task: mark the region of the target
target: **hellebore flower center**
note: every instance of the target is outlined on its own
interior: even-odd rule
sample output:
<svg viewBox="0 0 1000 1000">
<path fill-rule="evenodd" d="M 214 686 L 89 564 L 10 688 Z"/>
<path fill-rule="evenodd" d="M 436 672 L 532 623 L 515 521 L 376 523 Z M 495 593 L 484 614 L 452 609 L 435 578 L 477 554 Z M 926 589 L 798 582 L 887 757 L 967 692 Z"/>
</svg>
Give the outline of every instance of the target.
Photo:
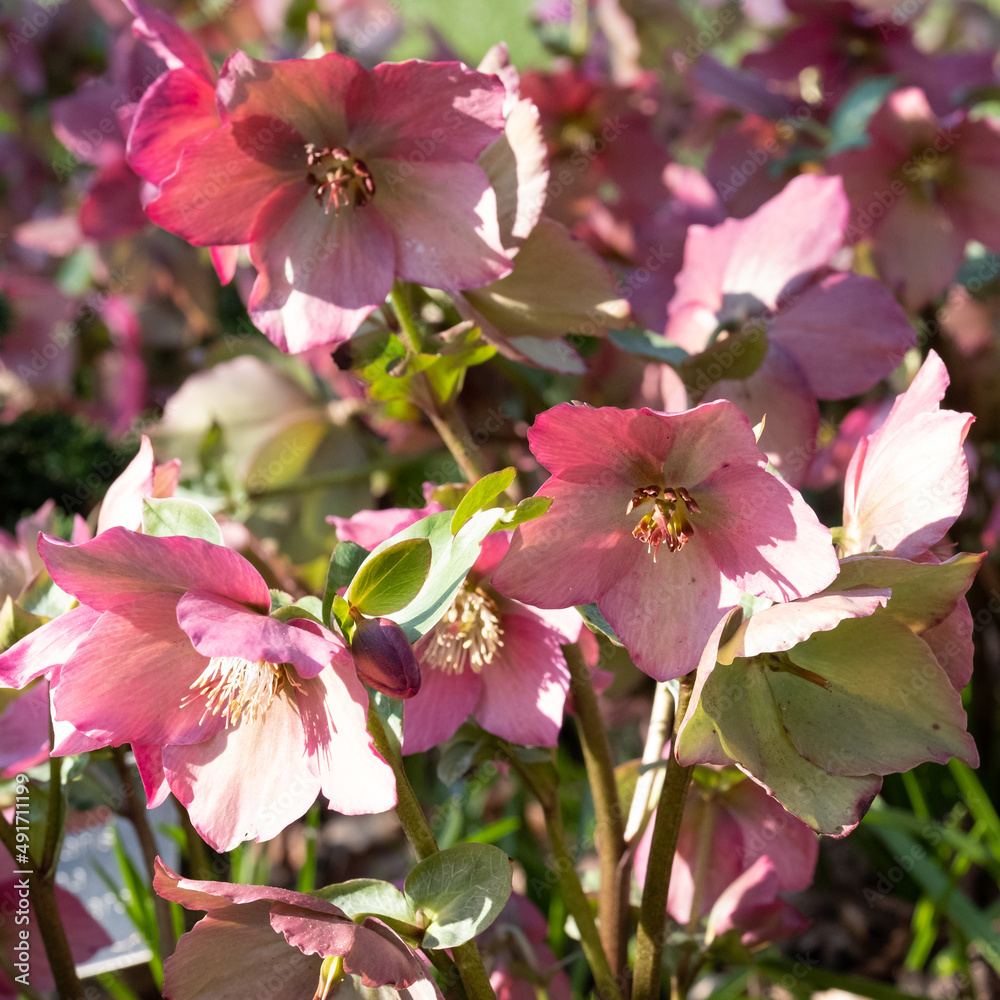
<svg viewBox="0 0 1000 1000">
<path fill-rule="evenodd" d="M 662 487 L 651 485 L 635 489 L 633 498 L 627 503 L 626 514 L 646 504 L 652 505 L 632 530 L 632 535 L 647 545 L 647 551 L 652 553 L 655 562 L 660 545 L 665 544 L 670 553 L 677 551 L 694 535 L 694 527 L 688 516 L 700 514 L 700 507 L 685 487 Z"/>
<path fill-rule="evenodd" d="M 328 215 L 332 204 L 335 214 L 343 207 L 351 205 L 356 208 L 364 207 L 375 194 L 375 181 L 366 164 L 343 148 L 317 147 L 313 142 L 305 145 L 306 161 L 309 168 L 306 179 L 309 184 L 315 186 L 314 197 Z"/>
<path fill-rule="evenodd" d="M 198 692 L 187 697 L 182 707 L 193 702 L 200 696 L 206 696 L 206 706 L 201 722 L 209 715 L 223 714 L 227 727 L 234 726 L 242 719 L 248 724 L 253 724 L 266 713 L 276 697 L 287 685 L 300 688 L 286 664 L 274 664 L 264 660 L 254 661 L 232 656 L 211 658 L 207 667 L 191 685 L 191 690 Z"/>
<path fill-rule="evenodd" d="M 478 675 L 492 660 L 503 644 L 503 631 L 496 602 L 483 588 L 466 585 L 460 589 L 448 611 L 423 640 L 420 652 L 421 662 L 433 668 L 449 673 L 462 674 L 468 665 Z"/>
</svg>

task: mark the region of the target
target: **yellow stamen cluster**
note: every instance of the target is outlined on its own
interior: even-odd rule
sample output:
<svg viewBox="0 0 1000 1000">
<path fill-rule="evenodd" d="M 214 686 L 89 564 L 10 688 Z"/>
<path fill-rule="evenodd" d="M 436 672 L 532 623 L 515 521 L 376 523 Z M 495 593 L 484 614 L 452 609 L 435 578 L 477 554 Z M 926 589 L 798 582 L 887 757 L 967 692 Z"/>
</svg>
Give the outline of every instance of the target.
<svg viewBox="0 0 1000 1000">
<path fill-rule="evenodd" d="M 296 684 L 285 667 L 262 660 L 254 662 L 238 657 L 213 657 L 206 668 L 190 687 L 194 694 L 187 697 L 185 705 L 203 696 L 207 703 L 201 721 L 210 715 L 223 715 L 227 726 L 234 726 L 242 720 L 251 725 L 264 715 L 285 684 Z"/>
<path fill-rule="evenodd" d="M 503 633 L 496 605 L 491 597 L 481 589 L 466 586 L 460 589 L 449 610 L 421 642 L 420 657 L 424 665 L 450 673 L 461 674 L 467 665 L 477 674 L 492 660 L 503 643 Z"/>
</svg>

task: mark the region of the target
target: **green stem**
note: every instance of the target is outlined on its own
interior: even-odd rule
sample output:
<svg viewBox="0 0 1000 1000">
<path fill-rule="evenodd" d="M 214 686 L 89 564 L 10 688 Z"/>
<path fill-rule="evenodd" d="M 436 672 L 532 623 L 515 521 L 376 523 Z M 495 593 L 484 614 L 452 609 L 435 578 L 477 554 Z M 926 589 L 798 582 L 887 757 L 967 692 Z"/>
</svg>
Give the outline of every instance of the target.
<svg viewBox="0 0 1000 1000">
<path fill-rule="evenodd" d="M 143 858 L 151 885 L 156 873 L 155 860 L 158 853 L 155 839 L 130 768 L 125 758 L 125 750 L 121 747 L 112 747 L 112 754 L 114 763 L 121 785 L 122 798 L 124 803 L 121 812 L 130 822 L 137 834 Z M 174 952 L 175 940 L 169 902 L 154 891 L 153 896 L 154 911 L 157 927 L 161 962 L 165 960 Z"/>
<path fill-rule="evenodd" d="M 406 836 L 420 861 L 437 853 L 439 849 L 428 822 L 405 773 L 399 746 L 394 736 L 384 727 L 375 704 L 371 699 L 368 716 L 368 729 L 378 752 L 392 768 L 396 780 L 397 796 L 396 811 Z M 452 958 L 458 969 L 468 1000 L 496 1000 L 477 945 L 474 939 L 451 949 Z"/>
<path fill-rule="evenodd" d="M 631 864 L 625 856 L 623 813 L 618 794 L 611 751 L 590 673 L 577 644 L 561 647 L 571 674 L 571 689 L 580 739 L 597 818 L 595 839 L 600 861 L 600 887 L 598 899 L 598 913 L 601 940 L 612 974 L 621 977 L 627 962 L 629 895 Z"/>
<path fill-rule="evenodd" d="M 38 873 L 40 877 L 46 878 L 54 875 L 62 841 L 65 818 L 65 802 L 62 785 L 62 768 L 63 758 L 49 756 L 49 794 L 43 851 Z M 50 736 L 50 746 L 54 745 L 51 718 L 49 722 Z"/>
<path fill-rule="evenodd" d="M 421 408 L 430 420 L 467 480 L 471 483 L 476 481 L 488 473 L 489 469 L 481 458 L 480 453 L 457 409 L 453 403 L 442 403 L 438 398 L 425 372 L 417 372 L 413 379 L 413 386 L 417 390 L 413 402 Z M 422 353 L 422 338 L 412 313 L 405 287 L 397 280 L 390 293 L 390 299 L 400 326 L 400 338 L 409 351 L 415 355 Z"/>
<path fill-rule="evenodd" d="M 661 990 L 661 972 L 666 923 L 666 907 L 674 855 L 693 765 L 684 768 L 677 762 L 672 746 L 654 825 L 640 910 L 633 978 L 633 1000 L 658 1000 Z M 694 681 L 693 673 L 681 679 L 679 698 L 675 714 L 674 737 L 686 711 Z"/>
<path fill-rule="evenodd" d="M 84 991 L 77 974 L 69 944 L 59 911 L 55 889 L 55 873 L 54 869 L 44 876 L 40 873 L 33 877 L 31 904 L 41 932 L 42 940 L 60 1000 L 77 1000 L 84 997 Z"/>
<path fill-rule="evenodd" d="M 207 848 L 203 840 L 195 829 L 188 813 L 179 801 L 175 801 L 175 807 L 178 813 L 181 826 L 184 832 L 189 866 L 191 871 L 192 878 L 203 881 L 216 881 L 217 877 L 209 859 Z"/>
<path fill-rule="evenodd" d="M 554 857 L 554 865 L 567 909 L 576 921 L 585 957 L 594 976 L 598 996 L 603 1000 L 621 1000 L 620 980 L 616 980 L 603 948 L 590 903 L 585 894 L 576 871 L 574 859 L 567 846 L 561 808 L 557 797 L 554 802 L 542 802 L 546 826 Z"/>
</svg>

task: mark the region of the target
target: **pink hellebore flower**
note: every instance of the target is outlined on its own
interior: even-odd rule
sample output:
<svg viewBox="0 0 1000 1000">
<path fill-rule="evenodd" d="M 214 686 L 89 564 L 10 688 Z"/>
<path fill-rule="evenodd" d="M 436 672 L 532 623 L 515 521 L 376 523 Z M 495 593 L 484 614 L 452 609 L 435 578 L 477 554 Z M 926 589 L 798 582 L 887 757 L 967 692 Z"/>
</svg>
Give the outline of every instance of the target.
<svg viewBox="0 0 1000 1000">
<path fill-rule="evenodd" d="M 691 787 L 685 804 L 670 880 L 667 911 L 679 923 L 694 928 L 702 918 L 707 918 L 710 935 L 718 936 L 736 927 L 745 946 L 759 945 L 801 931 L 807 922 L 791 905 L 778 897 L 779 892 L 802 892 L 811 884 L 818 855 L 818 837 L 808 826 L 783 809 L 764 789 L 748 779 L 731 784 L 732 772 L 725 771 L 718 778 L 730 778 L 713 787 L 703 787 L 697 780 Z M 645 882 L 655 811 L 635 853 L 635 872 L 640 884 Z"/>
<path fill-rule="evenodd" d="M 692 226 L 687 237 L 683 268 L 676 280 L 676 293 L 669 306 L 666 336 L 692 354 L 716 348 L 720 380 L 710 387 L 696 384 L 693 388 L 708 391 L 706 398 L 728 398 L 739 404 L 755 423 L 768 415 L 761 446 L 788 481 L 797 486 L 805 476 L 814 447 L 819 418 L 816 400 L 845 398 L 860 394 L 893 370 L 916 339 L 899 305 L 879 282 L 862 275 L 832 271 L 829 265 L 843 243 L 849 208 L 840 179 L 802 174 L 751 216 L 743 220 L 730 219 L 716 227 Z M 748 378 L 726 377 L 727 368 L 736 369 L 765 346 L 764 359 Z"/>
<path fill-rule="evenodd" d="M 395 278 L 440 288 L 466 288 L 484 285 L 510 272 L 512 266 L 499 238 L 496 197 L 476 157 L 502 133 L 504 89 L 500 81 L 452 63 L 383 64 L 370 71 L 340 53 L 268 64 L 238 52 L 227 60 L 215 88 L 221 126 L 183 150 L 175 172 L 162 182 L 159 196 L 146 207 L 152 220 L 200 246 L 250 244 L 250 255 L 259 272 L 248 304 L 254 322 L 281 348 L 292 353 L 350 338 L 366 315 L 383 303 Z"/>
<path fill-rule="evenodd" d="M 23 985 L 30 985 L 34 990 L 44 993 L 54 989 L 55 983 L 42 942 L 38 936 L 31 935 L 26 949 L 22 931 L 38 927 L 36 914 L 29 908 L 27 922 L 16 919 L 25 898 L 22 887 L 27 878 L 17 870 L 30 866 L 17 865 L 4 848 L 0 847 L 0 912 L 6 916 L 0 923 L 0 1000 L 13 1000 L 24 995 Z M 103 928 L 90 914 L 78 898 L 56 885 L 55 890 L 56 901 L 74 962 L 82 963 L 113 942 Z M 20 982 L 11 981 L 9 969 Z"/>
<path fill-rule="evenodd" d="M 487 731 L 519 745 L 556 745 L 571 681 L 560 646 L 577 640 L 583 623 L 576 611 L 544 611 L 501 596 L 491 585 L 491 575 L 511 543 L 506 532 L 486 536 L 476 563 L 443 618 L 413 647 L 420 667 L 421 690 L 403 705 L 403 753 L 422 752 L 450 738 L 470 715 Z M 350 519 L 333 518 L 339 538 L 373 547 L 429 512 L 401 510 L 365 511 Z"/>
<path fill-rule="evenodd" d="M 836 577 L 837 563 L 829 534 L 796 490 L 765 471 L 765 459 L 758 449 L 748 419 L 729 401 L 717 401 L 680 413 L 560 405 L 540 415 L 527 435 L 533 455 L 553 474 L 537 492 L 554 500 L 545 516 L 517 528 L 508 554 L 493 573 L 492 584 L 501 594 L 541 607 L 564 607 L 595 602 L 628 649 L 638 667 L 660 681 L 681 676 L 696 668 L 705 642 L 727 610 L 737 605 L 741 590 L 783 601 L 820 590 Z"/>
<path fill-rule="evenodd" d="M 995 195 L 1000 179 L 1000 128 L 988 118 L 972 120 L 959 112 L 943 121 L 936 116 L 922 90 L 910 88 L 893 92 L 869 123 L 870 144 L 863 148 L 844 152 L 830 159 L 829 169 L 842 175 L 853 213 L 848 235 L 852 240 L 872 238 L 876 263 L 886 284 L 899 294 L 909 308 L 916 310 L 945 290 L 963 260 L 967 241 L 977 240 L 993 251 L 1000 250 L 1000 216 Z"/>
<path fill-rule="evenodd" d="M 202 1000 L 215 997 L 258 996 L 265 989 L 270 996 L 317 998 L 335 995 L 344 973 L 358 977 L 363 987 L 392 986 L 405 996 L 408 988 L 412 997 L 440 997 L 419 957 L 383 923 L 369 917 L 357 924 L 340 909 L 318 897 L 283 889 L 187 879 L 173 872 L 158 859 L 154 887 L 159 896 L 205 914 L 181 939 L 164 966 L 164 997 L 168 1000 Z"/>
<path fill-rule="evenodd" d="M 90 747 L 134 743 L 151 805 L 161 800 L 169 788 L 189 811 L 197 829 L 217 850 L 228 850 L 247 839 L 268 840 L 308 809 L 321 791 L 336 810 L 351 814 L 387 810 L 396 803 L 392 771 L 373 749 L 366 728 L 367 697 L 343 641 L 312 620 L 271 618 L 268 586 L 250 563 L 229 549 L 186 536 L 153 537 L 114 526 L 86 544 L 72 545 L 42 535 L 38 549 L 56 583 L 79 600 L 81 605 L 32 633 L 0 657 L 0 680 L 19 688 L 51 667 L 53 719 L 71 724 Z M 80 737 L 75 732 L 56 740 L 54 754 L 78 753 Z"/>
</svg>

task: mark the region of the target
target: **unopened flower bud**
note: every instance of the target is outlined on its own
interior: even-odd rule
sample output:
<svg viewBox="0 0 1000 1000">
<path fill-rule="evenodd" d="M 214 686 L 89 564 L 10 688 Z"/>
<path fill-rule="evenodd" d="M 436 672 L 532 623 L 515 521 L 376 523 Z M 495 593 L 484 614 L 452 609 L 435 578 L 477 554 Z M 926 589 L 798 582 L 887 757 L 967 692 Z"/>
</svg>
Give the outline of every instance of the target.
<svg viewBox="0 0 1000 1000">
<path fill-rule="evenodd" d="M 397 623 L 387 618 L 366 618 L 353 605 L 349 612 L 356 625 L 351 647 L 357 672 L 362 681 L 376 690 L 392 697 L 403 699 L 410 698 L 419 692 L 421 681 L 419 665 L 404 631 Z"/>
</svg>

